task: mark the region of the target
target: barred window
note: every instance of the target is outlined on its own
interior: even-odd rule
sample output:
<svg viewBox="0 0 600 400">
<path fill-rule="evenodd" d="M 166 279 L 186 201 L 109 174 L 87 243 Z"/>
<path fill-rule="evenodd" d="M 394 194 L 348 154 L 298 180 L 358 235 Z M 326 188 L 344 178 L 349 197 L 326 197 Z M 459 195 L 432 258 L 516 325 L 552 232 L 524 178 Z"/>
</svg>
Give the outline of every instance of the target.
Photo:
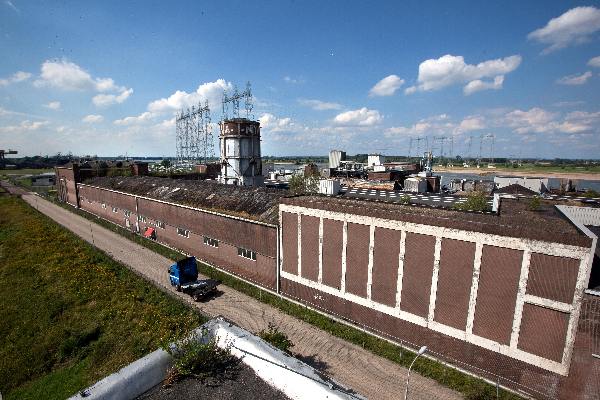
<svg viewBox="0 0 600 400">
<path fill-rule="evenodd" d="M 159 220 L 155 221 L 156 228 L 157 227 L 163 229 L 165 229 L 165 223 L 161 221 L 157 221 Z"/>
<path fill-rule="evenodd" d="M 112 210 L 115 214 L 116 213 L 118 212 L 118 208 L 117 207 L 113 207 Z"/>
<path fill-rule="evenodd" d="M 147 220 L 145 216 L 140 215 L 139 217 L 139 221 L 142 222 L 146 222 Z"/>
<path fill-rule="evenodd" d="M 238 255 L 242 257 L 256 261 L 256 252 L 252 250 L 247 249 L 238 247 Z"/>
<path fill-rule="evenodd" d="M 189 230 L 188 230 L 181 228 L 177 228 L 177 231 L 178 235 L 188 238 L 189 238 Z"/>
<path fill-rule="evenodd" d="M 130 217 L 131 216 L 131 212 L 127 210 L 124 210 L 124 214 L 126 217 Z"/>
<path fill-rule="evenodd" d="M 204 244 L 210 246 L 215 247 L 219 247 L 219 241 L 216 239 L 211 238 L 206 236 L 204 236 L 203 239 Z"/>
</svg>

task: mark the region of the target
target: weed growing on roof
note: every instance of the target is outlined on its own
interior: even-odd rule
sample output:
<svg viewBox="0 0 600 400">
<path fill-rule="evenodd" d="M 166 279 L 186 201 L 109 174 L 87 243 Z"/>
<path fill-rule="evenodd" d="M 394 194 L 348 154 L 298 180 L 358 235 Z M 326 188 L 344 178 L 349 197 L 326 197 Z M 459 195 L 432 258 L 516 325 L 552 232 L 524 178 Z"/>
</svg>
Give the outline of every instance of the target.
<svg viewBox="0 0 600 400">
<path fill-rule="evenodd" d="M 230 380 L 235 379 L 239 370 L 239 366 L 240 360 L 231 354 L 231 347 L 229 346 L 222 348 L 217 345 L 214 339 L 204 343 L 193 338 L 188 338 L 179 344 L 178 348 L 169 350 L 174 359 L 173 367 L 169 371 L 163 385 L 168 386 L 185 378 L 196 378 L 203 382 L 207 380 L 220 383 L 226 380 Z"/>
<path fill-rule="evenodd" d="M 480 211 L 478 212 L 486 211 L 490 208 L 487 203 L 488 200 L 487 197 L 483 192 L 479 191 L 473 191 L 468 194 L 466 201 L 462 202 L 458 202 L 453 205 L 454 209 L 465 211 Z"/>
<path fill-rule="evenodd" d="M 541 205 L 541 201 L 539 196 L 533 196 L 529 201 L 528 208 L 532 211 L 537 211 L 539 210 Z"/>
</svg>

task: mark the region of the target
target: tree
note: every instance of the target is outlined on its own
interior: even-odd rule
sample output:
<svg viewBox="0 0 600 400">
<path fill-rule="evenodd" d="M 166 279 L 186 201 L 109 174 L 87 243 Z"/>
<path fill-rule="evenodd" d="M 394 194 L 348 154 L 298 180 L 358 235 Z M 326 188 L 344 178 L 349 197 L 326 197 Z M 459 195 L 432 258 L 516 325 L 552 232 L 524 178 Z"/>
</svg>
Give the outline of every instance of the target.
<svg viewBox="0 0 600 400">
<path fill-rule="evenodd" d="M 295 195 L 306 194 L 313 194 L 318 192 L 319 186 L 319 176 L 305 176 L 297 174 L 299 175 L 294 175 L 288 180 L 289 185 L 289 189 L 291 193 Z"/>
</svg>

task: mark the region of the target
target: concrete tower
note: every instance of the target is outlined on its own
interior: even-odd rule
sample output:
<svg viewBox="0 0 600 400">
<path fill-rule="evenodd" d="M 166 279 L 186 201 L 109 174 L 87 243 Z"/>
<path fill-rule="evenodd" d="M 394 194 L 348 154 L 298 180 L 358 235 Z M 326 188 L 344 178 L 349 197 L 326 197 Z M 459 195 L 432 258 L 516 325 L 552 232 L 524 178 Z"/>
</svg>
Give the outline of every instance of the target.
<svg viewBox="0 0 600 400">
<path fill-rule="evenodd" d="M 262 166 L 260 144 L 260 122 L 242 118 L 233 118 L 231 119 L 226 119 L 220 122 L 220 152 L 221 174 L 219 180 L 220 183 L 248 186 L 261 186 L 265 183 L 262 174 Z"/>
</svg>

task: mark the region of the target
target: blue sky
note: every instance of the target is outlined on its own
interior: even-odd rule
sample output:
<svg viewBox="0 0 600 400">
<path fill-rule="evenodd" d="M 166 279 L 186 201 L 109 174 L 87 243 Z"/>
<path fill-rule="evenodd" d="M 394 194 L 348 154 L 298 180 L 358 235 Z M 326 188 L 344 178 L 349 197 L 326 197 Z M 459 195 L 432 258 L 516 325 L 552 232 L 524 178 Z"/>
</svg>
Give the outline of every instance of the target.
<svg viewBox="0 0 600 400">
<path fill-rule="evenodd" d="M 221 117 L 220 101 L 222 90 L 251 81 L 255 100 L 254 117 L 262 122 L 263 155 L 324 155 L 333 147 L 356 153 L 407 154 L 411 138 L 446 137 L 445 155 L 452 137 L 455 154 L 467 155 L 469 140 L 473 140 L 471 155 L 478 153 L 480 137 L 484 137 L 483 156 L 488 156 L 493 135 L 495 156 L 600 158 L 600 51 L 600 4 L 596 2 L 535 1 L 523 2 L 361 2 L 357 1 L 189 2 L 34 2 L 0 0 L 0 148 L 13 148 L 26 155 L 72 152 L 76 154 L 173 156 L 175 152 L 175 111 L 208 99 L 214 122 Z"/>
</svg>

